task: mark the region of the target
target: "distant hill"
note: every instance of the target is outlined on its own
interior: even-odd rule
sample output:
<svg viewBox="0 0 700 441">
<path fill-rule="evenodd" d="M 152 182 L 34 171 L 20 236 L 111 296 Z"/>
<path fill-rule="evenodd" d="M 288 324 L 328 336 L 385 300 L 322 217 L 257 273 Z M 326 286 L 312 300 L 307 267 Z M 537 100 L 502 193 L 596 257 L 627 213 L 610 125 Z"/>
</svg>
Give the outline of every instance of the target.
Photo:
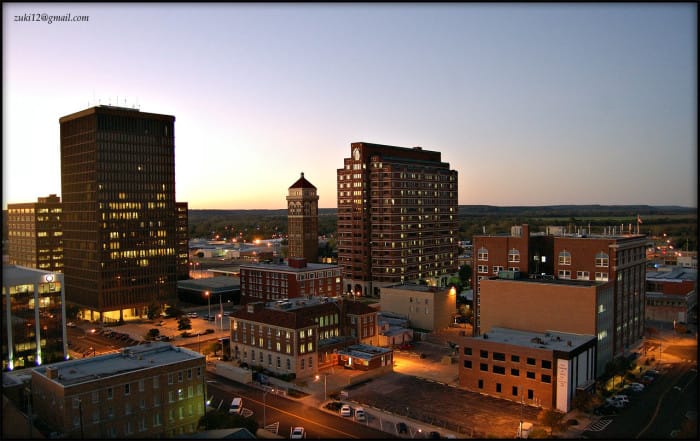
<svg viewBox="0 0 700 441">
<path fill-rule="evenodd" d="M 480 205 L 459 205 L 458 210 L 458 216 L 508 216 L 541 217 L 599 216 L 641 215 L 697 214 L 697 208 L 674 206 L 626 205 L 563 205 L 541 206 L 502 206 Z M 287 218 L 287 209 L 251 209 L 247 210 L 237 209 L 229 210 L 189 209 L 189 215 L 191 221 L 221 217 L 238 216 L 247 216 L 272 217 L 281 216 Z M 337 216 L 337 208 L 319 208 L 319 216 Z"/>
</svg>

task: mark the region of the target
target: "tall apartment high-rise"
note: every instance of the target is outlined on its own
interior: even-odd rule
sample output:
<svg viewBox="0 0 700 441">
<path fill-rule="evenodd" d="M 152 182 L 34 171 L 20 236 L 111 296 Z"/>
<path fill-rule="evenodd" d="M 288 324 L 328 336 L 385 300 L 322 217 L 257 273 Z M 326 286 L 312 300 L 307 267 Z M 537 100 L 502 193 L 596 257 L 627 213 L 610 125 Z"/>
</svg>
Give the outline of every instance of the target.
<svg viewBox="0 0 700 441">
<path fill-rule="evenodd" d="M 319 197 L 316 192 L 316 187 L 306 180 L 302 171 L 300 178 L 288 189 L 287 203 L 288 207 L 288 257 L 303 257 L 310 263 L 316 263 L 318 259 L 318 203 Z"/>
<path fill-rule="evenodd" d="M 39 269 L 52 272 L 63 271 L 63 241 L 61 224 L 62 206 L 60 198 L 56 194 L 52 194 L 47 197 L 39 197 L 37 202 L 31 203 L 8 204 L 8 214 L 9 264 Z"/>
<path fill-rule="evenodd" d="M 612 322 L 612 349 L 613 356 L 623 355 L 629 347 L 633 347 L 643 335 L 644 331 L 646 251 L 649 241 L 645 236 L 606 228 L 602 235 L 583 230 L 568 232 L 560 227 L 548 227 L 545 232 L 530 233 L 528 225 L 512 227 L 510 234 L 476 235 L 473 240 L 474 320 L 474 337 L 483 333 L 481 322 L 480 281 L 487 278 L 497 277 L 500 271 L 516 271 L 532 279 L 609 282 L 612 286 Z"/>
<path fill-rule="evenodd" d="M 110 106 L 97 106 L 60 118 L 61 156 L 61 176 L 63 207 L 64 267 L 67 302 L 80 306 L 84 318 L 109 322 L 146 315 L 148 306 L 155 303 L 161 305 L 175 299 L 177 275 L 177 212 L 175 198 L 174 116 L 141 112 L 133 109 Z"/>
<path fill-rule="evenodd" d="M 184 280 L 189 279 L 189 255 L 188 206 L 188 202 L 176 202 L 177 214 L 177 227 L 176 231 L 177 241 L 177 280 Z"/>
<path fill-rule="evenodd" d="M 347 291 L 359 295 L 379 297 L 381 287 L 404 282 L 425 281 L 436 286 L 445 286 L 450 276 L 458 271 L 458 244 L 456 239 L 458 199 L 457 171 L 449 169 L 449 163 L 441 162 L 441 152 L 424 150 L 420 147 L 407 148 L 361 142 L 351 143 L 351 156 L 344 159 L 344 167 L 337 170 L 338 222 L 338 263 L 342 269 Z"/>
</svg>

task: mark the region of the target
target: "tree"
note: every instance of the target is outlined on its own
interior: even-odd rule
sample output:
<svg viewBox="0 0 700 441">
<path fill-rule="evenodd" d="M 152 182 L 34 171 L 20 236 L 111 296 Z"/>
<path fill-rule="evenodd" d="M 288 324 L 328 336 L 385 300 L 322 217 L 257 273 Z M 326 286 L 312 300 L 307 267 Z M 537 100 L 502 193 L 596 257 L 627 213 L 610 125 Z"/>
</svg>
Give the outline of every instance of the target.
<svg viewBox="0 0 700 441">
<path fill-rule="evenodd" d="M 158 335 L 159 337 L 160 333 L 159 329 L 155 328 L 152 328 L 146 333 L 145 338 L 147 340 L 154 340 Z"/>
<path fill-rule="evenodd" d="M 227 409 L 223 410 L 218 409 L 207 412 L 200 418 L 199 425 L 200 427 L 204 427 L 208 430 L 231 428 L 237 428 L 241 427 L 245 428 L 255 435 L 260 425 L 252 418 L 247 418 L 237 414 L 229 414 Z"/>
<path fill-rule="evenodd" d="M 459 267 L 459 277 L 461 281 L 461 285 L 464 287 L 471 287 L 471 283 L 470 283 L 472 275 L 472 269 L 470 265 L 466 264 Z"/>
<path fill-rule="evenodd" d="M 173 306 L 170 306 L 166 308 L 165 312 L 168 317 L 174 317 L 179 318 L 183 316 L 184 312 L 181 310 Z"/>
<path fill-rule="evenodd" d="M 192 329 L 191 322 L 191 320 L 187 317 L 181 317 L 178 321 L 178 330 L 182 331 L 183 330 L 187 330 Z"/>
<path fill-rule="evenodd" d="M 562 421 L 565 415 L 565 414 L 556 409 L 543 409 L 539 415 L 539 419 L 542 424 L 550 428 L 550 437 L 556 428 L 557 429 L 562 425 Z"/>
<path fill-rule="evenodd" d="M 216 355 L 217 357 L 217 353 L 221 348 L 221 344 L 217 341 L 212 341 L 207 344 L 202 350 L 202 354 L 207 355 L 212 353 L 213 352 L 215 357 Z"/>
<path fill-rule="evenodd" d="M 160 315 L 161 311 L 161 306 L 158 304 L 154 302 L 149 305 L 147 309 L 147 316 L 149 320 L 152 320 Z"/>
</svg>

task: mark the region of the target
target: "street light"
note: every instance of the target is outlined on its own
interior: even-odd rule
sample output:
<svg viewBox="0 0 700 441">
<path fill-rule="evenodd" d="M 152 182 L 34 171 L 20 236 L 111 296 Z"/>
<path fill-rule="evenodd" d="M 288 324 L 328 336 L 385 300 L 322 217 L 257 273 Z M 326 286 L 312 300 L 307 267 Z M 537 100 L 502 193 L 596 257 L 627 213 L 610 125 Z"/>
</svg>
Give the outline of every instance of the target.
<svg viewBox="0 0 700 441">
<path fill-rule="evenodd" d="M 274 389 L 267 390 L 267 389 L 263 391 L 263 402 L 264 406 L 263 419 L 263 429 L 266 425 L 266 396 L 270 391 L 274 392 Z"/>
<path fill-rule="evenodd" d="M 326 373 L 324 373 L 324 403 L 327 399 L 327 378 L 328 374 Z M 316 380 L 319 380 L 320 378 L 321 377 L 317 374 L 316 376 Z"/>
<path fill-rule="evenodd" d="M 210 297 L 210 293 L 209 291 L 205 291 L 205 293 L 204 293 L 208 300 L 208 317 L 211 317 L 211 308 Z"/>
</svg>

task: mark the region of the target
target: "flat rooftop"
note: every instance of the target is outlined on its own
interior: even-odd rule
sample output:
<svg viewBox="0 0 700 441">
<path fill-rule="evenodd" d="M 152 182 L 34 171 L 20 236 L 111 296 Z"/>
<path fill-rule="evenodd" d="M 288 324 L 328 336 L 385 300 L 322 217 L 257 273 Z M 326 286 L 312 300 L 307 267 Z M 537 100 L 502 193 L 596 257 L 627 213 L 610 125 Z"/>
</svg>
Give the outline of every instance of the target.
<svg viewBox="0 0 700 441">
<path fill-rule="evenodd" d="M 129 372 L 173 364 L 195 359 L 205 359 L 203 355 L 185 348 L 175 346 L 166 342 L 152 342 L 124 348 L 120 352 L 50 364 L 32 369 L 35 373 L 48 377 L 47 370 L 52 369 L 57 370 L 56 375 L 52 380 L 64 387 L 86 382 L 98 381 L 102 378 L 114 376 Z"/>
<path fill-rule="evenodd" d="M 261 263 L 241 264 L 239 268 L 258 269 L 268 271 L 288 272 L 292 272 L 296 273 L 319 270 L 325 270 L 340 269 L 339 265 L 332 264 L 310 263 L 307 262 L 305 267 L 299 268 L 292 267 L 285 263 Z"/>
<path fill-rule="evenodd" d="M 540 283 L 560 285 L 577 286 L 584 286 L 586 287 L 604 285 L 610 281 L 581 280 L 571 279 L 558 279 L 551 275 L 532 275 L 528 276 L 524 274 L 521 278 L 511 279 L 495 276 L 483 280 L 492 280 L 512 282 L 533 283 Z"/>
<path fill-rule="evenodd" d="M 217 292 L 240 288 L 240 279 L 235 277 L 223 276 L 218 277 L 213 277 L 197 279 L 193 279 L 178 281 L 177 284 L 178 289 L 183 289 L 195 291 L 208 291 Z"/>
<path fill-rule="evenodd" d="M 546 331 L 542 333 L 530 331 L 524 331 L 507 328 L 493 327 L 489 332 L 484 333 L 480 336 L 471 338 L 512 345 L 527 348 L 532 348 L 553 350 L 565 352 L 571 351 L 587 343 L 596 337 L 591 335 L 567 333 L 554 331 Z"/>
<path fill-rule="evenodd" d="M 388 348 L 379 347 L 362 344 L 356 344 L 348 347 L 344 349 L 339 349 L 338 352 L 343 354 L 362 359 L 368 360 L 375 356 L 388 353 L 393 352 L 392 349 Z"/>
</svg>

